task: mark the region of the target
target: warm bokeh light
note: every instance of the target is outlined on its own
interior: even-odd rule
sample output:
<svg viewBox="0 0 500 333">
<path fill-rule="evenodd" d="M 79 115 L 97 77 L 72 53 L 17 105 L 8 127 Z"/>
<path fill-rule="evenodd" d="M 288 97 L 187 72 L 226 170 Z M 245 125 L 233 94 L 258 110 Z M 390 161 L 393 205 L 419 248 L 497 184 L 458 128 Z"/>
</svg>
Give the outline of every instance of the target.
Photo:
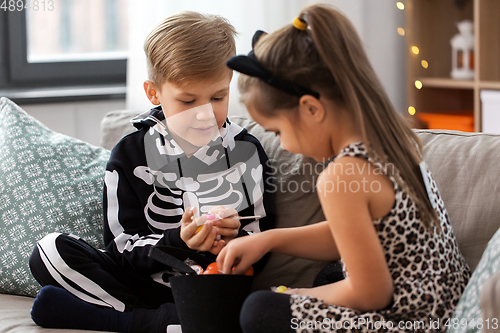
<svg viewBox="0 0 500 333">
<path fill-rule="evenodd" d="M 428 62 L 426 60 L 422 60 L 421 63 L 422 67 L 424 68 L 428 68 Z"/>
<path fill-rule="evenodd" d="M 415 86 L 417 89 L 421 89 L 422 87 L 422 82 L 420 80 L 416 80 L 415 82 Z"/>
<path fill-rule="evenodd" d="M 415 115 L 416 111 L 416 109 L 412 106 L 411 105 L 408 109 L 408 113 L 411 115 Z"/>
<path fill-rule="evenodd" d="M 419 54 L 419 48 L 415 46 L 411 46 L 413 47 L 411 49 L 414 54 Z"/>
<path fill-rule="evenodd" d="M 401 27 L 398 27 L 397 30 L 398 34 L 402 36 L 406 35 L 405 34 L 405 30 Z"/>
<path fill-rule="evenodd" d="M 398 8 L 398 9 L 403 10 L 404 10 L 405 7 L 403 3 L 401 2 L 397 2 L 396 5 Z"/>
</svg>

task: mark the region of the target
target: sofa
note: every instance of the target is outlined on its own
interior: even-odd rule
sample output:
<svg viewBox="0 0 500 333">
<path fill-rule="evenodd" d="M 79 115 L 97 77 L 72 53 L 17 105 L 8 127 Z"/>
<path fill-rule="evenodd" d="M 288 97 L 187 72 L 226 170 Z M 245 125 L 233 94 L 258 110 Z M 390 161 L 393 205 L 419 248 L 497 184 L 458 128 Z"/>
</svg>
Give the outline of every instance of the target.
<svg viewBox="0 0 500 333">
<path fill-rule="evenodd" d="M 40 288 L 29 275 L 28 260 L 34 242 L 45 234 L 55 231 L 75 233 L 96 246 L 102 246 L 102 214 L 99 210 L 103 171 L 109 151 L 122 136 L 134 130 L 129 121 L 137 112 L 126 110 L 108 112 L 101 125 L 101 147 L 96 147 L 51 131 L 28 115 L 7 98 L 0 98 L 0 218 L 0 320 L 0 332 L 74 332 L 70 330 L 53 330 L 36 327 L 29 315 L 34 296 Z M 454 320 L 446 326 L 450 332 L 488 331 L 490 325 L 477 325 L 478 320 L 494 319 L 498 309 L 496 294 L 500 295 L 500 275 L 495 275 L 500 269 L 500 201 L 500 135 L 439 130 L 415 130 L 424 144 L 424 156 L 435 178 L 450 216 L 460 249 L 474 273 L 454 316 Z M 257 124 L 247 117 L 233 117 L 232 120 L 244 127 L 261 141 L 271 161 L 274 186 L 273 195 L 277 218 L 277 227 L 290 227 L 314 223 L 324 219 L 315 191 L 314 184 L 324 165 L 307 158 L 281 150 L 278 138 L 271 133 L 267 133 Z M 262 272 L 255 277 L 253 289 L 257 290 L 279 285 L 310 288 L 317 273 L 328 263 L 288 257 L 280 254 L 271 254 Z M 23 203 L 30 200 L 37 209 L 30 209 Z M 43 180 L 28 177 L 34 173 Z M 85 196 L 83 203 L 76 201 Z M 486 291 L 480 297 L 484 285 Z"/>
</svg>

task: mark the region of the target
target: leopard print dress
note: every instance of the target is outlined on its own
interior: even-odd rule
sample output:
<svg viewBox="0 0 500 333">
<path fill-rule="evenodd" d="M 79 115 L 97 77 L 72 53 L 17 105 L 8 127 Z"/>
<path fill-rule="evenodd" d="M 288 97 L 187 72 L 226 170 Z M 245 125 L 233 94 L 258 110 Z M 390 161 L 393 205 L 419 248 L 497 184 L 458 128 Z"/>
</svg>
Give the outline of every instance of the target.
<svg viewBox="0 0 500 333">
<path fill-rule="evenodd" d="M 451 317 L 470 276 L 470 270 L 460 252 L 442 199 L 430 172 L 424 163 L 431 191 L 431 197 L 438 214 L 442 231 L 440 236 L 436 230 L 429 231 L 422 223 L 415 204 L 406 192 L 400 187 L 392 176 L 388 176 L 393 184 L 395 192 L 395 204 L 387 215 L 373 222 L 384 252 L 393 281 L 394 289 L 392 304 L 385 309 L 374 312 L 364 312 L 325 303 L 321 299 L 310 296 L 292 295 L 290 299 L 292 315 L 292 329 L 298 332 L 427 332 L 446 331 L 446 320 Z M 354 143 L 344 148 L 335 160 L 344 156 L 363 157 L 387 175 L 387 169 L 368 151 L 363 143 Z"/>
</svg>

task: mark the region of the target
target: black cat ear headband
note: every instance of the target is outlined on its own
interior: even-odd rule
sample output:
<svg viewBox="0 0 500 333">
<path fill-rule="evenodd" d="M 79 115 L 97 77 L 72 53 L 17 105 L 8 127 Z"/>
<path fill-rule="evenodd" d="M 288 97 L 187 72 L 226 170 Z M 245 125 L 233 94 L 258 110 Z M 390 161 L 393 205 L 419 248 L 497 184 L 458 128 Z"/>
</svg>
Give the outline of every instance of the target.
<svg viewBox="0 0 500 333">
<path fill-rule="evenodd" d="M 259 30 L 257 30 L 252 39 L 252 50 L 246 55 L 240 55 L 231 57 L 227 62 L 227 66 L 232 69 L 243 74 L 258 78 L 277 89 L 286 93 L 299 97 L 306 95 L 310 95 L 318 99 L 320 98 L 319 93 L 284 79 L 279 78 L 270 72 L 258 61 L 253 52 L 253 48 L 259 39 L 266 32 Z M 307 24 L 296 17 L 293 23 L 294 27 L 300 30 L 307 30 Z"/>
</svg>

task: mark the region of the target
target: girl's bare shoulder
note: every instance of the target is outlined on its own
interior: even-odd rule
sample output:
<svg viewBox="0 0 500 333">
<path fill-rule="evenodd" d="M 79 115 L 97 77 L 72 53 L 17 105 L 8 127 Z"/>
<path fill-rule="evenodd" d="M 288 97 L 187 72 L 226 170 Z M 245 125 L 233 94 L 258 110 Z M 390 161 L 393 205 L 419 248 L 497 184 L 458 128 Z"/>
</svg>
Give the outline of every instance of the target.
<svg viewBox="0 0 500 333">
<path fill-rule="evenodd" d="M 330 163 L 323 171 L 318 178 L 317 189 L 320 196 L 342 201 L 347 200 L 358 200 L 364 202 L 369 207 L 371 218 L 376 219 L 386 215 L 394 205 L 395 195 L 393 184 L 390 179 L 378 165 L 375 165 L 363 157 L 344 156 Z"/>
</svg>

